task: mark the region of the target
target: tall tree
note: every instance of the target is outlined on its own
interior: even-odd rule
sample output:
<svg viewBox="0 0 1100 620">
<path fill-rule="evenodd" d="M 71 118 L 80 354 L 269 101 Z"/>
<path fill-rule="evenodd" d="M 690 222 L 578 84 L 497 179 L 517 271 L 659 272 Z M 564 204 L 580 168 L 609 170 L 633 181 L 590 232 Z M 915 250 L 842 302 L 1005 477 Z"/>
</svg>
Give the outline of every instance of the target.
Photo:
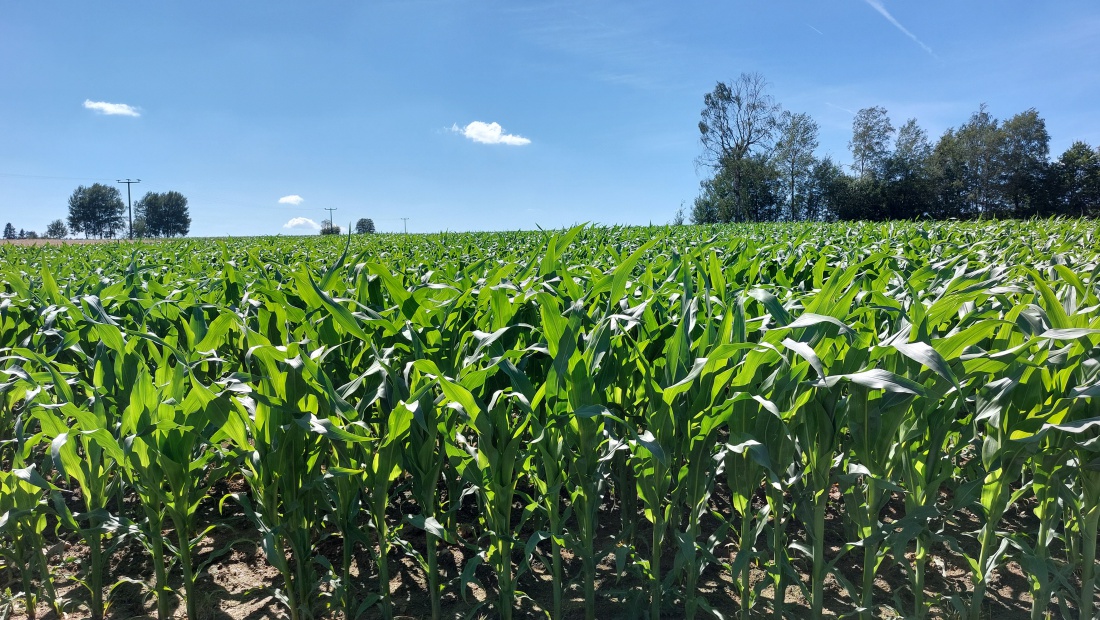
<svg viewBox="0 0 1100 620">
<path fill-rule="evenodd" d="M 925 165 L 932 152 L 932 146 L 929 142 L 927 132 L 921 128 L 915 118 L 910 118 L 898 129 L 893 156 L 897 159 L 905 163 L 905 170 L 912 172 Z"/>
<path fill-rule="evenodd" d="M 915 119 L 910 119 L 898 129 L 893 153 L 888 158 L 885 165 L 886 193 L 887 197 L 886 202 L 889 217 L 899 219 L 913 219 L 928 216 L 933 209 L 933 188 L 930 176 L 930 162 L 933 149 L 924 130 L 920 127 Z"/>
<path fill-rule="evenodd" d="M 890 144 L 894 131 L 886 109 L 878 106 L 858 110 L 853 122 L 853 132 L 849 147 L 853 155 L 854 167 L 860 177 L 880 178 L 889 153 Z"/>
<path fill-rule="evenodd" d="M 966 217 L 994 217 L 1004 213 L 1003 193 L 1000 184 L 1000 156 L 1002 136 L 998 121 L 988 113 L 986 104 L 982 103 L 978 111 L 955 133 L 961 155 L 965 163 L 963 178 L 963 185 L 965 189 L 965 202 L 962 215 Z"/>
<path fill-rule="evenodd" d="M 13 225 L 9 221 L 5 226 L 3 230 L 3 239 L 14 239 L 17 237 L 15 229 Z"/>
<path fill-rule="evenodd" d="M 1013 216 L 1025 216 L 1044 212 L 1044 181 L 1049 158 L 1049 145 L 1050 137 L 1043 120 L 1034 108 L 1016 115 L 1004 122 L 1000 128 L 998 168 L 1000 189 L 1003 196 L 1002 204 Z"/>
<path fill-rule="evenodd" d="M 782 174 L 787 195 L 787 213 L 785 218 L 796 222 L 807 218 L 807 205 L 804 199 L 800 201 L 797 191 L 798 187 L 805 185 L 815 163 L 814 152 L 818 145 L 818 125 L 808 114 L 785 111 L 779 115 L 776 132 L 776 141 L 773 156 Z"/>
<path fill-rule="evenodd" d="M 371 234 L 375 233 L 375 226 L 372 219 L 368 218 L 360 218 L 356 223 L 355 229 L 357 234 Z"/>
<path fill-rule="evenodd" d="M 74 233 L 84 233 L 86 237 L 113 237 L 116 232 L 124 229 L 123 215 L 125 211 L 125 205 L 117 188 L 97 183 L 89 187 L 79 186 L 70 197 L 68 221 L 70 230 Z"/>
<path fill-rule="evenodd" d="M 930 161 L 930 172 L 934 194 L 932 216 L 936 219 L 965 218 L 967 191 L 966 184 L 967 164 L 963 149 L 954 129 L 948 129 L 936 143 Z"/>
<path fill-rule="evenodd" d="M 143 220 L 146 234 L 157 237 L 187 236 L 191 221 L 189 214 L 187 198 L 177 191 L 169 191 L 161 193 L 149 192 L 135 205 L 136 217 Z"/>
<path fill-rule="evenodd" d="M 731 176 L 719 184 L 732 183 L 730 196 L 735 203 L 733 211 L 739 213 L 754 211 L 754 206 L 740 202 L 753 193 L 742 187 L 750 180 L 744 175 L 758 172 L 759 166 L 747 162 L 756 154 L 767 154 L 770 149 L 780 108 L 766 91 L 767 83 L 760 73 L 743 73 L 731 83 L 718 82 L 713 91 L 704 95 L 704 106 L 698 126 L 704 152 L 697 162 L 711 168 L 716 175 L 725 173 Z"/>
<path fill-rule="evenodd" d="M 841 166 L 827 156 L 822 159 L 816 160 L 811 170 L 809 179 L 803 194 L 806 206 L 805 219 L 811 221 L 831 221 L 837 219 L 851 181 L 850 177 L 845 175 Z"/>
<path fill-rule="evenodd" d="M 1077 141 L 1063 153 L 1053 167 L 1056 172 L 1056 201 L 1058 213 L 1075 217 L 1100 216 L 1100 152 L 1092 150 L 1085 142 Z"/>
<path fill-rule="evenodd" d="M 719 82 L 713 91 L 705 95 L 699 128 L 704 149 L 703 162 L 717 169 L 723 167 L 726 160 L 747 158 L 755 148 L 768 148 L 775 128 L 779 107 L 766 91 L 767 81 L 760 73 L 741 73 L 737 80 L 727 83 Z"/>
</svg>

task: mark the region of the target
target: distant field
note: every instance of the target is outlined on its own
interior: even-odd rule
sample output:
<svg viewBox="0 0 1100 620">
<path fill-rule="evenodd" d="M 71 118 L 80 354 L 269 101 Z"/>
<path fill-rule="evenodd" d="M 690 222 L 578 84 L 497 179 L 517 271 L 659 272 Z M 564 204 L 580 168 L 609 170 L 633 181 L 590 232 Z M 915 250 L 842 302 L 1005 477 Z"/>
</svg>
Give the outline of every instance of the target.
<svg viewBox="0 0 1100 620">
<path fill-rule="evenodd" d="M 1095 564 L 1100 503 L 1100 248 L 1093 221 L 1058 221 L 584 228 L 553 232 L 174 240 L 145 244 L 34 240 L 0 245 L 0 592 L 0 609 L 98 616 L 110 601 L 109 617 L 222 617 L 557 617 L 817 617 L 826 616 L 1020 618 L 1095 614 Z"/>
<path fill-rule="evenodd" d="M 0 240 L 0 244 L 20 246 L 62 245 L 75 245 L 92 244 L 115 243 L 122 241 L 118 239 L 81 239 L 77 238 L 55 239 L 40 239 L 6 239 Z"/>
</svg>

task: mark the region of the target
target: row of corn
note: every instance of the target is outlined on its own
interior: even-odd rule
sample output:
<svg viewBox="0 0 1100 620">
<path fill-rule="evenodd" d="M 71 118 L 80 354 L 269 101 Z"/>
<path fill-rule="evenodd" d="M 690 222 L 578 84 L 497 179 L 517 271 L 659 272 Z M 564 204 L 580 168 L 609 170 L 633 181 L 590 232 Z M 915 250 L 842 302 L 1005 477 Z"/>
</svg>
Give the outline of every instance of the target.
<svg viewBox="0 0 1100 620">
<path fill-rule="evenodd" d="M 212 561 L 197 551 L 219 522 L 209 505 L 246 514 L 266 561 L 281 574 L 275 591 L 290 618 L 394 616 L 390 569 L 404 556 L 422 571 L 432 618 L 443 616 L 445 596 L 466 598 L 475 583 L 492 595 L 463 612 L 505 618 L 537 610 L 549 617 L 593 617 L 602 598 L 649 617 L 822 617 L 828 596 L 831 610 L 870 619 L 890 610 L 903 617 L 989 617 L 987 590 L 1011 561 L 1024 568 L 1034 616 L 1095 618 L 1097 524 L 1100 513 L 1100 251 L 1092 221 L 573 229 L 569 231 L 322 239 L 213 240 L 0 249 L 0 572 L 12 605 L 33 618 L 39 604 L 102 618 L 119 575 L 110 574 L 110 556 L 124 543 L 140 543 L 154 570 L 145 583 L 159 617 L 199 617 L 197 584 Z M 60 539 L 87 546 L 74 590 L 63 596 L 49 548 Z M 929 587 L 929 574 L 943 557 L 968 569 L 968 588 Z M 908 584 L 887 594 L 875 577 L 898 566 Z M 553 584 L 531 597 L 522 590 L 536 573 Z M 840 519 L 846 543 L 830 544 L 826 523 Z M 211 491 L 231 479 L 243 480 L 242 491 L 223 495 Z M 804 592 L 805 606 L 784 602 L 791 588 Z M 718 578 L 727 588 L 706 594 L 701 582 Z M 448 551 L 461 551 L 461 566 L 443 567 Z M 328 540 L 338 541 L 339 553 L 320 553 Z"/>
</svg>

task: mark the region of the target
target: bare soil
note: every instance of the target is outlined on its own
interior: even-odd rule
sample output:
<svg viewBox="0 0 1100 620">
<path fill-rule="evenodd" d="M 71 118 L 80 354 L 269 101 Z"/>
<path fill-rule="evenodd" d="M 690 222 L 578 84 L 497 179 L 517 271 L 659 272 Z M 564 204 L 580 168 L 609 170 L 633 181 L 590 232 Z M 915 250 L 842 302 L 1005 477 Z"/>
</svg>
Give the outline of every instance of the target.
<svg viewBox="0 0 1100 620">
<path fill-rule="evenodd" d="M 240 478 L 220 483 L 203 503 L 203 518 L 217 525 L 199 545 L 196 562 L 208 565 L 199 580 L 199 618 L 208 620 L 257 620 L 290 618 L 286 608 L 274 595 L 282 577 L 265 561 L 255 529 L 232 500 L 224 502 L 224 512 L 218 513 L 218 502 L 226 493 L 245 490 Z M 605 525 L 597 543 L 609 551 L 598 566 L 597 615 L 601 620 L 638 618 L 648 616 L 647 583 L 636 569 L 617 573 L 613 546 L 635 544 L 641 557 L 647 557 L 649 534 L 644 519 L 638 519 L 638 528 L 625 539 L 619 529 L 623 517 L 617 506 L 605 506 L 599 517 Z M 149 593 L 153 570 L 146 552 L 137 541 L 129 540 L 113 551 L 110 563 L 110 581 L 121 579 L 109 595 L 108 619 L 155 619 L 157 603 Z M 475 572 L 476 581 L 459 594 L 456 581 L 470 558 L 462 547 L 442 545 L 438 558 L 443 581 L 450 582 L 443 599 L 443 618 L 495 618 L 495 578 L 484 563 Z M 968 601 L 971 585 L 965 560 L 945 548 L 933 551 L 927 574 L 926 596 L 937 603 L 930 614 L 934 619 L 959 617 L 948 602 L 953 595 Z M 1031 599 L 1026 575 L 1020 565 L 1009 560 L 990 583 L 983 618 L 1013 620 L 1030 618 Z M 416 563 L 398 548 L 389 558 L 394 611 L 399 619 L 430 617 L 426 579 Z M 88 550 L 64 532 L 50 551 L 59 595 L 68 601 L 61 618 L 87 618 L 84 589 L 74 581 L 80 563 Z M 888 557 L 880 567 L 876 580 L 876 618 L 901 618 L 911 602 L 908 577 L 897 562 Z M 540 605 L 552 600 L 552 579 L 542 564 L 535 562 L 518 579 L 517 618 L 549 616 Z M 712 607 L 728 618 L 739 617 L 740 599 L 731 574 L 721 566 L 709 566 L 699 579 L 699 592 Z M 570 580 L 566 585 L 564 619 L 585 617 L 580 562 L 565 552 L 562 565 Z M 839 495 L 835 490 L 826 523 L 827 559 L 836 558 L 847 540 L 841 519 Z M 826 612 L 833 618 L 853 613 L 852 597 L 832 574 L 826 580 Z M 364 596 L 379 590 L 372 555 L 360 550 L 353 569 L 357 594 Z M 783 595 L 791 618 L 809 617 L 809 593 L 792 584 Z M 862 553 L 850 553 L 837 562 L 839 573 L 852 584 L 860 584 Z M 1038 524 L 1024 505 L 1009 516 L 1009 526 L 1016 531 L 1034 531 Z M 317 550 L 335 565 L 339 565 L 342 544 L 336 535 L 320 542 Z M 770 617 L 773 586 L 764 586 L 750 616 L 754 618 Z M 426 549 L 424 532 L 406 526 L 400 536 L 421 553 Z M 669 594 L 664 617 L 683 617 L 683 602 Z M 415 505 L 407 498 L 391 506 L 395 522 L 406 512 L 415 512 Z M 797 558 L 793 564 L 805 584 L 810 584 L 810 562 Z M 7 587 L 18 589 L 9 571 L 0 571 L 0 593 Z M 901 501 L 894 501 L 884 510 L 884 520 L 900 516 Z M 54 610 L 39 604 L 36 618 L 59 619 Z M 751 569 L 754 586 L 767 578 L 764 565 Z M 972 554 L 971 539 L 960 531 L 950 533 Z M 177 583 L 176 617 L 183 618 L 182 586 Z M 788 533 L 792 540 L 802 536 L 803 527 L 792 520 Z M 674 550 L 667 551 L 661 562 L 666 569 L 674 564 Z M 475 512 L 467 505 L 459 519 L 473 521 Z M 732 544 L 722 553 L 731 562 L 737 550 Z M 381 617 L 377 609 L 370 609 L 361 617 L 371 619 Z M 15 617 L 26 617 L 17 604 Z M 1051 617 L 1060 617 L 1058 609 L 1051 607 Z M 534 532 L 520 532 L 523 538 Z"/>
</svg>

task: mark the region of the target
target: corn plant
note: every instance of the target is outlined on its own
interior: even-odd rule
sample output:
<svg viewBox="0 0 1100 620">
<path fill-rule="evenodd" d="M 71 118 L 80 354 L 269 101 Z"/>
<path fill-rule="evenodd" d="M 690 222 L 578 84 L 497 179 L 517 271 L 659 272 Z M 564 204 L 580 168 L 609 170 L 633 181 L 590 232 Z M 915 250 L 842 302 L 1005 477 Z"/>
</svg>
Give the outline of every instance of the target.
<svg viewBox="0 0 1100 620">
<path fill-rule="evenodd" d="M 340 430 L 328 417 L 335 405 L 311 375 L 315 365 L 299 355 L 296 346 L 283 350 L 260 344 L 250 349 L 248 355 L 255 377 L 255 387 L 247 397 L 236 402 L 227 425 L 226 435 L 243 455 L 243 473 L 253 496 L 234 494 L 261 533 L 264 556 L 282 574 L 284 590 L 278 593 L 289 609 L 293 620 L 313 618 L 316 581 L 312 567 L 313 534 L 320 521 L 323 481 L 322 460 L 326 452 L 325 435 L 336 433 L 341 441 L 355 440 L 354 436 Z"/>
<path fill-rule="evenodd" d="M 140 375 L 131 394 L 130 406 L 124 411 L 121 422 L 126 458 L 123 469 L 141 500 L 147 522 L 144 529 L 153 559 L 159 618 L 170 617 L 168 605 L 173 592 L 168 584 L 167 563 L 164 557 L 165 542 L 162 535 L 166 517 L 173 527 L 176 539 L 173 545 L 183 575 L 184 601 L 188 619 L 197 619 L 196 568 L 192 553 L 196 544 L 213 526 L 198 531 L 196 517 L 199 504 L 211 486 L 223 477 L 232 463 L 216 464 L 218 456 L 212 445 L 212 439 L 228 420 L 230 414 L 229 393 L 218 394 L 186 376 L 186 365 L 161 365 L 156 372 Z"/>
<path fill-rule="evenodd" d="M 522 401 L 510 402 L 517 398 L 502 391 L 491 392 L 489 404 L 483 404 L 470 390 L 484 387 L 488 374 L 475 372 L 467 378 L 468 386 L 441 375 L 436 376 L 447 400 L 458 405 L 469 419 L 470 428 L 477 435 L 468 438 L 456 433 L 455 443 L 469 455 L 459 466 L 461 476 L 477 488 L 489 543 L 486 560 L 496 574 L 498 581 L 498 612 L 502 618 L 510 619 L 513 615 L 516 594 L 512 561 L 512 551 L 516 542 L 513 534 L 511 513 L 518 478 L 529 456 L 526 442 L 531 413 Z"/>
<path fill-rule="evenodd" d="M 237 494 L 268 562 L 280 572 L 279 597 L 295 619 L 326 613 L 391 615 L 388 561 L 404 550 L 425 572 L 424 615 L 444 616 L 443 595 L 469 584 L 484 563 L 498 578 L 493 613 L 506 618 L 528 603 L 520 585 L 536 554 L 544 556 L 552 584 L 535 604 L 553 617 L 569 614 L 570 587 L 583 594 L 585 618 L 595 617 L 603 559 L 614 553 L 616 577 L 642 577 L 624 596 L 649 607 L 648 616 L 721 614 L 821 617 L 827 610 L 872 617 L 881 599 L 874 577 L 891 556 L 909 581 L 892 591 L 896 608 L 909 617 L 983 615 L 996 598 L 987 586 L 1010 559 L 1025 567 L 1033 596 L 1032 615 L 1095 616 L 1096 432 L 1100 265 L 1093 222 L 1067 220 L 1022 222 L 784 224 L 662 228 L 575 227 L 566 231 L 214 241 L 0 249 L 0 443 L 4 447 L 5 471 L 4 552 L 32 560 L 17 578 L 23 590 L 48 587 L 51 567 L 34 554 L 57 535 L 41 525 L 43 514 L 89 545 L 76 579 L 89 590 L 89 615 L 101 616 L 109 601 L 108 558 L 133 533 L 146 547 L 160 617 L 171 613 L 169 582 L 182 575 L 182 607 L 195 616 L 196 544 L 221 520 L 196 509 L 228 468 L 241 470 L 249 491 Z M 972 595 L 927 594 L 932 558 L 968 566 Z M 735 594 L 703 594 L 700 579 L 715 565 L 728 572 Z M 825 514 L 834 511 L 848 538 L 835 556 L 825 548 Z M 1006 516 L 1032 501 L 1036 531 L 1017 531 Z M 440 555 L 449 547 L 467 558 L 456 576 L 442 574 Z M 824 584 L 830 573 L 847 594 L 827 605 Z M 865 568 L 855 580 L 836 567 L 857 554 Z M 329 536 L 342 539 L 339 563 L 320 554 Z M 888 522 L 881 508 L 890 499 L 904 503 L 904 517 Z M 803 587 L 809 606 L 784 604 L 787 588 Z M 424 532 L 424 547 L 402 540 L 408 525 Z M 353 566 L 358 550 L 374 556 L 375 567 Z M 751 583 L 754 566 L 767 572 L 764 582 Z M 363 592 L 367 572 L 380 586 Z"/>
<path fill-rule="evenodd" d="M 57 609 L 57 598 L 50 569 L 44 551 L 46 545 L 44 535 L 47 526 L 46 495 L 58 491 L 37 470 L 35 464 L 25 464 L 36 444 L 24 435 L 22 415 L 15 418 L 11 451 L 0 450 L 12 463 L 11 471 L 0 470 L 0 554 L 8 566 L 17 567 L 27 616 L 31 620 L 36 617 L 36 609 L 40 597 Z M 24 390 L 20 396 L 29 396 Z"/>
</svg>

